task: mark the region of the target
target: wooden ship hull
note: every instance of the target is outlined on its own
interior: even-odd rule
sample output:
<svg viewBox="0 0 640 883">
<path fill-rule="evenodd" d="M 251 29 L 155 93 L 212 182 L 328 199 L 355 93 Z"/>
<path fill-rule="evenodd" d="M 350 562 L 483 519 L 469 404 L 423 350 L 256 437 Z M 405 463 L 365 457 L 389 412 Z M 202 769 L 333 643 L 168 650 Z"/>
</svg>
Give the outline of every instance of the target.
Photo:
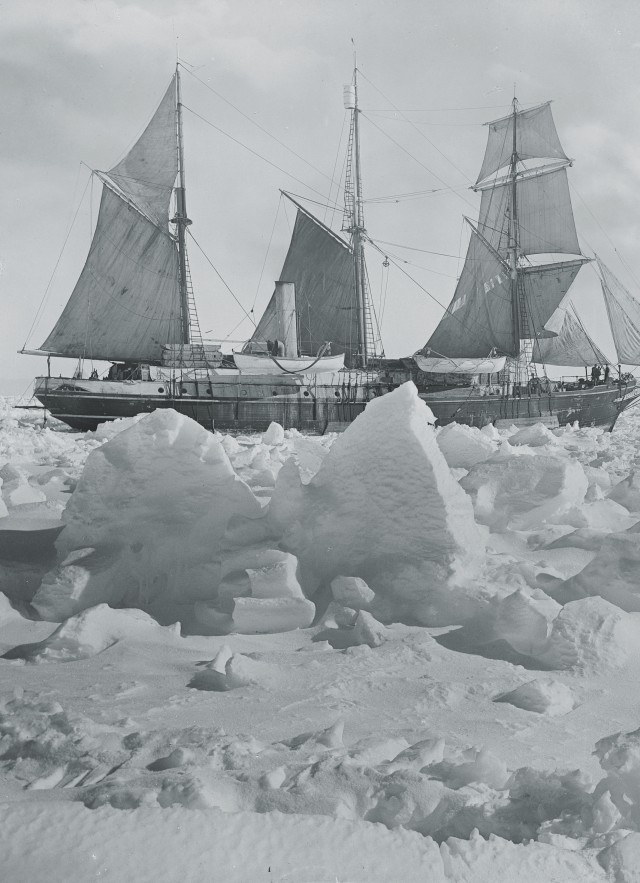
<svg viewBox="0 0 640 883">
<path fill-rule="evenodd" d="M 286 428 L 314 434 L 342 431 L 363 411 L 369 401 L 389 391 L 390 387 L 376 382 L 323 384 L 295 379 L 259 376 L 233 375 L 223 379 L 175 382 L 149 381 L 118 382 L 42 377 L 36 380 L 35 396 L 51 415 L 77 430 L 95 430 L 99 424 L 152 411 L 158 408 L 171 408 L 193 419 L 207 429 L 233 433 L 264 432 L 273 421 Z M 456 422 L 480 428 L 489 424 L 506 426 L 542 422 L 551 427 L 573 424 L 602 427 L 611 430 L 620 414 L 640 397 L 632 379 L 626 382 L 612 382 L 584 389 L 520 395 L 481 395 L 474 387 L 463 387 L 435 392 L 420 392 L 420 396 L 431 409 L 438 425 Z"/>
</svg>

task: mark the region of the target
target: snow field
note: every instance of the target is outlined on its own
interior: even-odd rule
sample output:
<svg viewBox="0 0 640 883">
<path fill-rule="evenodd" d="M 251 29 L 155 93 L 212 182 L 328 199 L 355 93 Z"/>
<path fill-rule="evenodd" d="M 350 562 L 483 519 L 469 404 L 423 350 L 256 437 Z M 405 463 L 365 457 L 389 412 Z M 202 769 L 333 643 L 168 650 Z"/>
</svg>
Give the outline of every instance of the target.
<svg viewBox="0 0 640 883">
<path fill-rule="evenodd" d="M 0 433 L 0 601 L 0 700 L 0 829 L 9 880 L 128 879 L 209 880 L 213 869 L 224 880 L 607 880 L 632 881 L 640 862 L 640 740 L 635 692 L 640 673 L 637 532 L 638 417 L 626 416 L 612 435 L 589 429 L 432 427 L 432 417 L 409 384 L 378 400 L 341 437 L 307 438 L 273 424 L 262 437 L 213 436 L 169 410 L 110 425 L 86 436 L 39 427 L 32 415 L 3 406 Z M 28 535 L 19 550 L 15 531 Z"/>
</svg>

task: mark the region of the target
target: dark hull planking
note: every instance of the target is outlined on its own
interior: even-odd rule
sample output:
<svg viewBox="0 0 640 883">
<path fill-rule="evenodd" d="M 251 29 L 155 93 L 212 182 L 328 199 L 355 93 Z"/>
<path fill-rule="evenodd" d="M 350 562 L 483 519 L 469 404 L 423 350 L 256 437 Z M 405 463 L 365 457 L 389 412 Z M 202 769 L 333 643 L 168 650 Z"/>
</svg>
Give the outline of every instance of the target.
<svg viewBox="0 0 640 883">
<path fill-rule="evenodd" d="M 36 384 L 35 396 L 53 416 L 77 430 L 94 430 L 100 423 L 150 412 L 158 408 L 172 408 L 207 428 L 227 432 L 264 432 L 272 421 L 279 423 L 285 428 L 318 434 L 344 430 L 364 409 L 368 401 L 388 390 L 376 384 L 351 388 L 343 386 L 302 387 L 293 385 L 272 390 L 270 383 L 216 384 L 200 383 L 197 388 L 176 396 L 131 394 L 132 384 L 122 384 L 122 391 L 106 394 L 101 391 L 91 392 L 91 382 L 83 381 L 81 386 L 72 380 L 53 388 L 40 377 Z M 431 409 L 439 425 L 456 422 L 480 428 L 498 421 L 529 422 L 557 420 L 560 426 L 577 422 L 582 426 L 598 426 L 612 429 L 619 414 L 636 399 L 635 381 L 621 384 L 613 383 L 580 390 L 517 397 L 481 396 L 465 388 L 438 392 L 421 392 L 420 397 Z"/>
</svg>

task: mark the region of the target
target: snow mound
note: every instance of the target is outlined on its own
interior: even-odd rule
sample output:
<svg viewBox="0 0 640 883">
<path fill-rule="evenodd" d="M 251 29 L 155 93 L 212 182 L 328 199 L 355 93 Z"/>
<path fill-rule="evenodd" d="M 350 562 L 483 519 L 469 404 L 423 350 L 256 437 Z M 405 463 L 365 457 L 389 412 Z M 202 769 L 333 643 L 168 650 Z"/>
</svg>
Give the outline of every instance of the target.
<svg viewBox="0 0 640 883">
<path fill-rule="evenodd" d="M 562 683 L 554 680 L 541 681 L 536 679 L 514 689 L 497 697 L 495 701 L 507 703 L 524 710 L 552 716 L 564 715 L 574 708 L 574 701 L 572 693 L 569 687 Z"/>
<path fill-rule="evenodd" d="M 566 457 L 535 453 L 525 448 L 522 453 L 514 454 L 499 453 L 490 459 L 471 468 L 468 475 L 461 479 L 460 486 L 472 497 L 476 519 L 497 532 L 509 527 L 517 530 L 538 529 L 546 523 L 562 523 L 570 510 L 583 502 L 588 486 L 588 481 L 581 463 Z"/>
<path fill-rule="evenodd" d="M 247 485 L 236 476 L 219 439 L 188 418 L 170 409 L 153 412 L 124 429 L 88 456 L 82 475 L 64 514 L 65 527 L 56 543 L 61 560 L 77 549 L 88 548 L 95 550 L 78 565 L 62 563 L 46 576 L 32 603 L 44 619 L 59 621 L 98 603 L 145 608 L 163 623 L 174 622 L 186 604 L 212 596 L 217 583 L 216 562 L 219 556 L 227 526 L 234 515 L 257 519 L 261 513 L 260 504 Z"/>
<path fill-rule="evenodd" d="M 596 675 L 602 672 L 622 667 L 632 658 L 637 658 L 640 650 L 640 617 L 626 613 L 599 596 L 567 603 L 554 621 L 547 647 L 536 655 L 538 659 L 552 669 L 571 669 L 577 673 Z"/>
<path fill-rule="evenodd" d="M 66 662 L 95 656 L 121 640 L 130 639 L 144 643 L 150 640 L 166 639 L 167 634 L 175 634 L 175 630 L 160 627 L 155 620 L 140 610 L 115 610 L 103 603 L 71 618 L 61 625 L 46 639 L 35 644 L 24 645 L 13 648 L 5 654 L 5 658 L 21 658 L 36 662 Z"/>
<path fill-rule="evenodd" d="M 513 446 L 525 445 L 529 447 L 537 447 L 547 445 L 553 445 L 558 443 L 556 436 L 546 427 L 541 423 L 537 423 L 530 426 L 522 428 L 517 431 L 508 437 L 508 443 Z"/>
<path fill-rule="evenodd" d="M 240 653 L 233 653 L 229 645 L 224 645 L 213 660 L 207 664 L 193 676 L 188 686 L 200 690 L 222 692 L 253 684 L 267 684 L 274 678 L 275 672 L 274 667 L 266 663 L 254 660 L 247 656 Z"/>
<path fill-rule="evenodd" d="M 495 441 L 476 427 L 471 427 L 453 422 L 439 430 L 436 437 L 438 444 L 449 466 L 453 468 L 463 468 L 468 469 L 477 463 L 488 459 L 495 451 L 497 447 Z"/>
<path fill-rule="evenodd" d="M 474 571 L 485 544 L 474 519 L 471 504 L 452 476 L 435 438 L 431 414 L 410 382 L 373 401 L 334 443 L 315 476 L 304 487 L 296 465 L 290 461 L 280 471 L 267 515 L 274 535 L 280 535 L 280 546 L 295 554 L 301 562 L 301 582 L 307 596 L 340 575 L 361 577 L 377 595 L 371 611 L 381 621 L 402 620 L 437 625 L 458 621 L 471 615 L 476 606 L 472 593 L 457 592 L 453 587 L 457 579 Z"/>
<path fill-rule="evenodd" d="M 518 590 L 502 598 L 497 598 L 476 618 L 459 629 L 437 639 L 443 645 L 461 652 L 475 653 L 492 658 L 506 659 L 515 663 L 532 665 L 537 662 L 538 656 L 547 649 L 552 622 L 561 610 L 560 605 L 541 592 Z"/>
</svg>

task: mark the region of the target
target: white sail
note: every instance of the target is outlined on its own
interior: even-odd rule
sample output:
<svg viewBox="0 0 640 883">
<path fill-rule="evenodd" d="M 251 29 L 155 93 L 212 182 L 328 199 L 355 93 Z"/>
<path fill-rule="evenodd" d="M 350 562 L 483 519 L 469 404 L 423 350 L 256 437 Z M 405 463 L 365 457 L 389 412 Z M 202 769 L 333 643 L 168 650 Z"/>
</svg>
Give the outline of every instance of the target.
<svg viewBox="0 0 640 883">
<path fill-rule="evenodd" d="M 605 265 L 601 260 L 597 258 L 599 268 L 602 276 L 601 283 L 615 347 L 619 364 L 640 365 L 640 304 Z"/>
<path fill-rule="evenodd" d="M 516 141 L 515 150 L 520 160 L 545 159 L 569 161 L 560 143 L 550 109 L 550 101 L 541 105 L 516 113 Z M 478 179 L 479 183 L 509 164 L 514 150 L 513 139 L 514 115 L 510 115 L 488 123 L 489 135 L 484 159 Z"/>
<path fill-rule="evenodd" d="M 291 243 L 280 274 L 281 279 L 294 283 L 298 331 L 299 353 L 315 356 L 326 342 L 330 342 L 332 354 L 343 353 L 345 365 L 355 365 L 358 348 L 358 318 L 355 287 L 353 254 L 349 245 L 309 213 L 298 207 Z M 280 322 L 274 293 L 245 350 L 249 353 L 262 348 L 266 353 L 266 341 L 279 337 Z"/>
<path fill-rule="evenodd" d="M 518 245 L 521 253 L 525 255 L 549 253 L 581 254 L 574 221 L 566 169 L 562 168 L 550 172 L 534 174 L 517 182 L 517 213 L 519 225 Z M 508 237 L 508 214 L 511 184 L 502 184 L 482 191 L 478 230 L 502 256 L 507 254 L 509 242 Z"/>
<path fill-rule="evenodd" d="M 124 158 L 108 172 L 118 189 L 105 185 L 91 247 L 82 273 L 58 322 L 40 349 L 57 355 L 98 360 L 161 363 L 164 345 L 181 342 L 178 252 L 175 241 L 168 230 L 168 208 L 177 168 L 176 113 L 176 89 L 174 77 L 157 111 L 139 139 Z"/>
<path fill-rule="evenodd" d="M 546 365 L 581 367 L 592 365 L 604 365 L 610 362 L 587 333 L 583 326 L 570 310 L 559 308 L 547 324 L 547 330 L 557 330 L 555 336 L 544 339 L 535 340 L 533 346 L 533 362 Z"/>
<path fill-rule="evenodd" d="M 455 358 L 486 358 L 493 348 L 501 354 L 515 355 L 517 351 L 512 318 L 509 270 L 498 254 L 491 249 L 473 229 L 462 272 L 452 300 L 440 322 L 426 345 L 434 355 Z"/>
<path fill-rule="evenodd" d="M 180 309 L 177 250 L 174 240 L 105 187 L 93 241 L 83 270 L 63 313 L 40 350 L 70 357 L 117 361 L 161 362 L 163 344 L 180 342 Z"/>
<path fill-rule="evenodd" d="M 155 114 L 136 143 L 122 160 L 107 173 L 123 193 L 145 214 L 160 226 L 166 225 L 170 200 L 178 169 L 178 159 L 176 135 L 176 79 L 175 74 Z"/>
</svg>

